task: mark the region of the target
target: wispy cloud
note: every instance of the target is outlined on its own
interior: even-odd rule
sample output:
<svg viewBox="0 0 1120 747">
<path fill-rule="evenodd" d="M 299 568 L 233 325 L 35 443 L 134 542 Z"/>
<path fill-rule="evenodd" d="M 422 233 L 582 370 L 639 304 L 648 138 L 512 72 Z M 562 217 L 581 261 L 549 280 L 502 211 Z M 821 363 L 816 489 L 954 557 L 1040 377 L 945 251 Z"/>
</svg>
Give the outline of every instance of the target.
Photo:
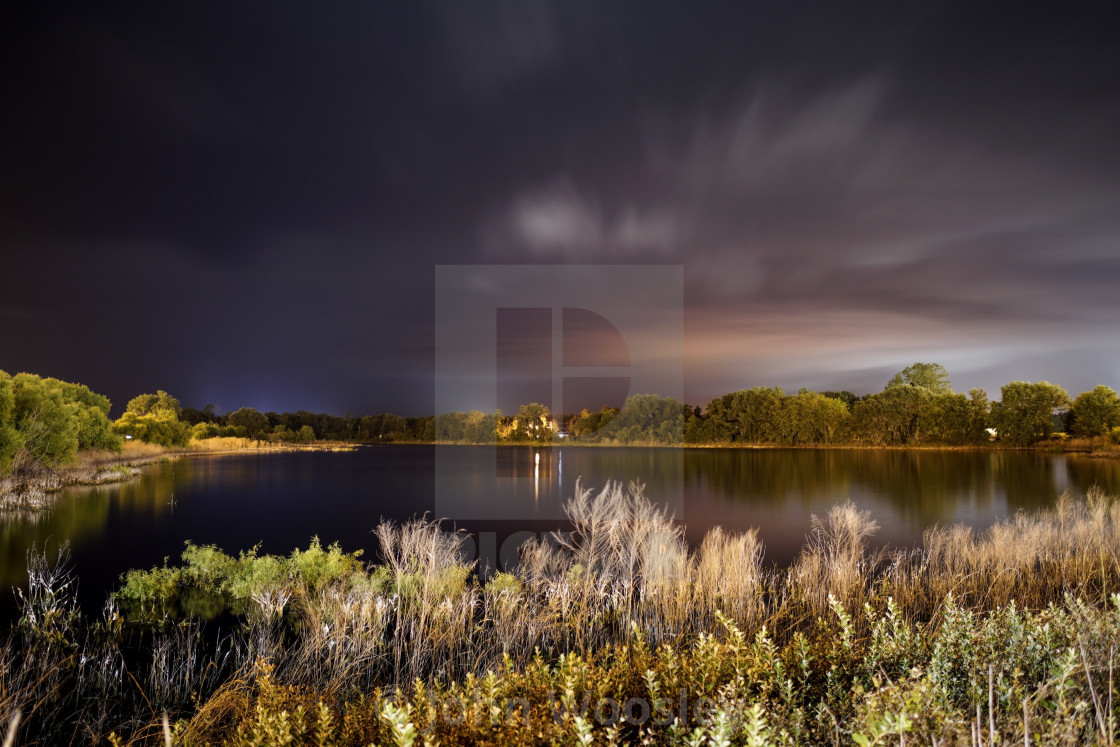
<svg viewBox="0 0 1120 747">
<path fill-rule="evenodd" d="M 673 211 L 662 208 L 642 208 L 629 203 L 614 211 L 608 211 L 595 200 L 582 194 L 568 181 L 559 179 L 541 188 L 515 197 L 511 205 L 484 228 L 483 241 L 489 252 L 504 256 L 522 255 L 537 260 L 588 262 L 611 260 L 650 260 L 671 255 L 677 250 L 680 231 L 678 220 Z"/>
</svg>

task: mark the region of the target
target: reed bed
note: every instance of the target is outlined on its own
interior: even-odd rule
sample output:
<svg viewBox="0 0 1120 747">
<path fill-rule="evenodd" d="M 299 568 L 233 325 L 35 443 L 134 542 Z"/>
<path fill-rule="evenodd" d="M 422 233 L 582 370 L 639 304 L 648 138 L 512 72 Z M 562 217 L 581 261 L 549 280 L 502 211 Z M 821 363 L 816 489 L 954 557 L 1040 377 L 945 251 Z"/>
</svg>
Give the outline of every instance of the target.
<svg viewBox="0 0 1120 747">
<path fill-rule="evenodd" d="M 1120 503 L 1095 490 L 1081 500 L 1065 494 L 1051 511 L 1016 515 L 981 533 L 961 527 L 930 528 L 920 548 L 886 551 L 868 547 L 878 525 L 849 502 L 814 518 L 807 544 L 789 568 L 766 567 L 757 530 L 734 534 L 714 527 L 694 550 L 685 544 L 683 527 L 634 485 L 609 484 L 597 492 L 579 486 L 566 511 L 573 530 L 526 543 L 517 568 L 482 579 L 465 556 L 466 537 L 426 518 L 379 525 L 380 563 L 367 567 L 337 547 L 312 546 L 284 558 L 188 546 L 183 565 L 129 573 L 100 621 L 84 622 L 72 600 L 74 579 L 63 557 L 53 564 L 30 556 L 31 584 L 21 597 L 22 618 L 0 651 L 0 719 L 21 718 L 31 740 L 195 744 L 431 744 L 518 743 L 771 744 L 1018 743 L 1035 744 L 1113 743 L 1116 733 L 1115 665 L 1120 632 Z M 191 608 L 236 614 L 242 622 L 224 635 L 189 616 Z"/>
</svg>

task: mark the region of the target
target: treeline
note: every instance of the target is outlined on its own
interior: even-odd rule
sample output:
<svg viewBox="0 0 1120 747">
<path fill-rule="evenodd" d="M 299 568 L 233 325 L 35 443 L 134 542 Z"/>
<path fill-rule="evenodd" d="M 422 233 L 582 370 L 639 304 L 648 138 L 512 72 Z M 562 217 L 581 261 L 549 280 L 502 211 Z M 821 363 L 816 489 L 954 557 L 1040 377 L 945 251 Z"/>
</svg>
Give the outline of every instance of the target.
<svg viewBox="0 0 1120 747">
<path fill-rule="evenodd" d="M 847 392 L 815 392 L 804 389 L 790 396 L 779 387 L 758 387 L 732 392 L 711 400 L 703 409 L 656 395 L 634 395 L 620 408 L 606 408 L 553 418 L 546 407 L 535 403 L 522 407 L 518 414 L 450 413 L 436 417 L 437 440 L 476 443 L 503 442 L 550 442 L 555 439 L 612 444 L 765 444 L 790 446 L 846 444 L 863 445 L 973 445 L 996 441 L 1015 446 L 1029 445 L 1055 438 L 1108 436 L 1120 444 L 1120 398 L 1111 388 L 1101 385 L 1072 399 L 1062 387 L 1046 382 L 1012 382 L 1002 387 L 1000 401 L 990 402 L 984 389 L 973 389 L 967 394 L 953 391 L 947 371 L 939 364 L 917 363 L 893 375 L 881 392 L 860 396 Z"/>
<path fill-rule="evenodd" d="M 815 392 L 804 389 L 789 396 L 779 387 L 755 387 L 715 397 L 703 408 L 656 395 L 643 394 L 630 397 L 624 406 L 555 416 L 541 403 L 526 403 L 513 415 L 475 411 L 406 418 L 392 413 L 348 417 L 304 411 L 292 413 L 261 412 L 247 407 L 219 415 L 211 404 L 202 409 L 185 408 L 166 391 L 141 395 L 130 401 L 120 419 L 109 421 L 111 401 L 81 385 L 25 373 L 12 376 L 0 370 L 0 477 L 15 469 L 60 466 L 73 463 L 80 449 L 121 450 L 122 441 L 132 439 L 170 447 L 185 446 L 191 441 L 226 436 L 292 443 L 323 441 L 367 442 L 548 443 L 561 439 L 587 443 L 624 444 L 921 445 L 971 445 L 996 441 L 1017 446 L 1070 437 L 1107 437 L 1120 444 L 1120 397 L 1109 387 L 1099 386 L 1072 399 L 1062 387 L 1046 382 L 1012 382 L 1002 387 L 999 401 L 990 402 L 984 389 L 973 389 L 967 394 L 954 392 L 945 367 L 930 363 L 916 363 L 892 376 L 882 391 L 860 397 L 850 392 Z"/>
<path fill-rule="evenodd" d="M 200 440 L 216 437 L 231 436 L 278 442 L 308 443 L 320 440 L 358 442 L 392 442 L 435 441 L 434 418 L 430 416 L 408 418 L 390 413 L 362 416 L 341 416 L 303 411 L 292 413 L 260 412 L 253 408 L 245 407 L 226 414 L 217 414 L 213 405 L 207 405 L 204 409 L 184 408 L 181 413 L 182 420 L 190 428 L 192 437 Z"/>
</svg>

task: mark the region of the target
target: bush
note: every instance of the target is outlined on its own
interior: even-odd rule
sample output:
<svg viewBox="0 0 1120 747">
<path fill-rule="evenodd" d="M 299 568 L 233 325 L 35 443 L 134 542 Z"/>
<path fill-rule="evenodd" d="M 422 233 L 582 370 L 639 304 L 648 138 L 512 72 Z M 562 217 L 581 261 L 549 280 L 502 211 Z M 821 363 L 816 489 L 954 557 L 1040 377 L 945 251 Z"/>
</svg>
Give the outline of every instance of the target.
<svg viewBox="0 0 1120 747">
<path fill-rule="evenodd" d="M 193 426 L 191 430 L 191 440 L 205 440 L 222 436 L 223 428 L 213 423 L 202 422 Z"/>
<path fill-rule="evenodd" d="M 281 609 L 290 600 L 350 578 L 364 569 L 359 560 L 362 551 L 346 554 L 336 543 L 324 549 L 315 536 L 306 551 L 295 549 L 290 556 L 258 555 L 257 548 L 242 552 L 235 559 L 212 545 L 198 546 L 188 541 L 181 557 L 185 565 L 178 568 L 161 567 L 146 571 L 133 570 L 122 576 L 122 584 L 115 597 L 143 618 L 155 613 L 157 617 L 173 615 L 189 606 L 196 610 L 207 609 L 212 617 L 228 610 L 243 614 L 257 605 L 275 612 L 277 603 Z"/>
<path fill-rule="evenodd" d="M 177 399 L 161 390 L 154 394 L 140 395 L 129 402 L 125 412 L 114 424 L 114 429 L 118 434 L 131 436 L 144 442 L 168 447 L 188 445 L 192 433 L 192 427 L 179 419 L 182 409 Z"/>
</svg>

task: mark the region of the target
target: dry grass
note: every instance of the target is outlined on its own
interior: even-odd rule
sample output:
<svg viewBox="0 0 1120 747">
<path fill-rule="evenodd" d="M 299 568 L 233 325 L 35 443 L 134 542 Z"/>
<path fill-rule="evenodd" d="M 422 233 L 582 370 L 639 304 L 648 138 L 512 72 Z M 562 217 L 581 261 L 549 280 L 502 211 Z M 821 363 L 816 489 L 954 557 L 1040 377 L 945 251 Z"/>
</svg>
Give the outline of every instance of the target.
<svg viewBox="0 0 1120 747">
<path fill-rule="evenodd" d="M 788 588 L 791 598 L 800 602 L 805 612 L 812 617 L 826 615 L 833 598 L 847 608 L 859 609 L 870 598 L 877 571 L 883 559 L 881 554 L 868 555 L 867 540 L 879 527 L 867 511 L 859 511 L 851 502 L 831 507 L 826 518 L 822 519 L 814 515 L 811 522 L 812 529 L 805 547 L 789 571 Z"/>
<path fill-rule="evenodd" d="M 930 529 L 925 533 L 923 550 L 898 558 L 884 583 L 909 613 L 929 617 L 950 594 L 960 603 L 976 610 L 997 609 L 1014 600 L 1021 605 L 1039 609 L 1068 595 L 1100 603 L 1119 590 L 1120 573 L 1120 504 L 1095 488 L 1081 501 L 1068 494 L 1061 496 L 1054 509 L 1028 514 L 1021 512 L 979 534 L 964 526 Z"/>
<path fill-rule="evenodd" d="M 197 452 L 204 453 L 254 451 L 289 451 L 293 449 L 288 445 L 261 441 L 242 437 L 231 437 L 227 436 L 198 440 L 192 440 L 189 446 L 184 451 L 191 453 Z"/>
<path fill-rule="evenodd" d="M 1081 501 L 1065 494 L 1051 511 L 1017 515 L 981 533 L 960 526 L 930 529 L 921 548 L 887 553 L 867 548 L 877 523 L 848 502 L 815 519 L 805 547 L 790 569 L 765 568 L 759 533 L 713 530 L 690 552 L 680 524 L 643 495 L 642 486 L 613 483 L 596 492 L 579 487 L 566 509 L 573 530 L 526 544 L 515 572 L 497 574 L 484 583 L 464 556 L 466 536 L 425 518 L 400 524 L 384 521 L 375 531 L 381 546 L 380 566 L 335 574 L 319 585 L 282 573 L 253 593 L 261 599 L 232 638 L 207 649 L 196 626 L 170 623 L 145 639 L 142 664 L 126 671 L 112 637 L 98 646 L 76 643 L 74 609 L 66 603 L 69 576 L 33 558 L 35 585 L 24 598 L 25 619 L 38 649 L 10 641 L 0 655 L 0 720 L 21 711 L 41 734 L 57 735 L 61 728 L 55 709 L 77 697 L 88 733 L 105 734 L 107 724 L 125 724 L 142 742 L 160 739 L 160 712 L 195 713 L 175 739 L 222 741 L 231 728 L 263 718 L 253 707 L 267 700 L 275 718 L 300 706 L 309 720 L 320 700 L 357 707 L 356 742 L 385 741 L 377 726 L 381 692 L 424 692 L 464 681 L 467 691 L 496 676 L 514 679 L 532 671 L 563 689 L 596 688 L 622 693 L 656 687 L 643 679 L 655 671 L 662 687 L 715 687 L 736 708 L 768 697 L 775 719 L 808 719 L 777 707 L 778 670 L 802 680 L 781 687 L 790 703 L 824 703 L 835 713 L 859 693 L 886 687 L 880 673 L 888 672 L 899 688 L 912 687 L 914 703 L 925 703 L 920 687 L 942 688 L 945 713 L 971 709 L 986 693 L 1005 692 L 1040 717 L 1056 683 L 1098 682 L 1086 707 L 1067 702 L 1068 714 L 1094 714 L 1101 735 L 1110 709 L 1098 693 L 1110 691 L 1117 624 L 1108 599 L 1120 590 L 1120 503 L 1095 490 Z M 1008 680 L 987 685 L 979 680 L 999 645 L 1022 651 L 1038 687 Z M 1059 612 L 1082 652 L 1044 636 Z M 929 667 L 928 684 L 906 680 L 919 660 Z M 89 703 L 131 702 L 131 717 Z M 601 664 L 605 682 L 596 684 L 585 672 Z M 959 734 L 968 722 L 930 726 Z M 334 555 L 309 553 L 302 556 L 325 564 Z M 848 715 L 873 732 L 871 716 Z M 85 684 L 69 693 L 70 670 Z M 1025 649 L 1027 623 L 1040 630 Z M 754 676 L 756 690 L 734 690 Z M 897 709 L 887 694 L 876 708 Z M 1005 717 L 1002 728 L 1013 731 L 1016 722 Z M 816 737 L 831 733 L 818 723 Z"/>
</svg>

